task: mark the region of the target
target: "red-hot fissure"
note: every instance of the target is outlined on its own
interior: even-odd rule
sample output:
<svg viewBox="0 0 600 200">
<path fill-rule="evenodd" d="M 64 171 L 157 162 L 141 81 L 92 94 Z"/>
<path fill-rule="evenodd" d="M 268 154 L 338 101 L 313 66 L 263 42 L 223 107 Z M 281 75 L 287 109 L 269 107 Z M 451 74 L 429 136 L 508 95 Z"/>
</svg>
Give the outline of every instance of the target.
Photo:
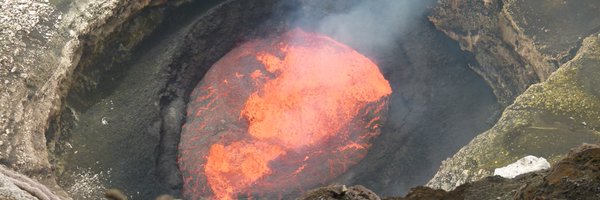
<svg viewBox="0 0 600 200">
<path fill-rule="evenodd" d="M 247 42 L 234 49 L 214 64 L 202 81 L 191 94 L 187 119 L 181 137 L 179 163 L 184 180 L 184 196 L 191 199 L 206 197 L 217 199 L 233 199 L 241 195 L 269 195 L 274 196 L 295 190 L 299 191 L 324 183 L 341 174 L 364 157 L 370 145 L 370 139 L 379 134 L 379 126 L 383 122 L 391 89 L 375 63 L 351 48 L 326 36 L 295 29 L 281 36 Z"/>
</svg>

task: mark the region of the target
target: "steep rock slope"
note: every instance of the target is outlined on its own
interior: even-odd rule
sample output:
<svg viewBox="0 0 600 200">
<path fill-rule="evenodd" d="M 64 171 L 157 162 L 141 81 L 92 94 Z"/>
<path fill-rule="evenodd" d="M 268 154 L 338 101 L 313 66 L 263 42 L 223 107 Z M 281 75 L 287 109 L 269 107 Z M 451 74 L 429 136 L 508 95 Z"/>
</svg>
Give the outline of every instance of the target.
<svg viewBox="0 0 600 200">
<path fill-rule="evenodd" d="M 0 163 L 36 179 L 52 188 L 63 196 L 67 196 L 56 185 L 48 157 L 45 133 L 48 127 L 49 119 L 60 110 L 62 98 L 68 89 L 72 80 L 72 74 L 78 64 L 83 49 L 92 47 L 103 40 L 107 35 L 120 28 L 121 24 L 144 8 L 166 2 L 149 0 L 135 1 L 103 0 L 99 1 L 80 1 L 74 2 L 67 0 L 52 1 L 44 0 L 16 0 L 0 2 L 0 82 Z"/>
<path fill-rule="evenodd" d="M 600 162 L 600 145 L 596 144 L 585 144 L 571 150 L 565 157 L 548 170 L 533 172 L 521 175 L 513 179 L 506 179 L 498 176 L 488 177 L 478 181 L 471 183 L 464 184 L 449 192 L 439 189 L 434 189 L 422 186 L 412 188 L 410 192 L 404 197 L 394 197 L 382 198 L 385 200 L 496 200 L 500 199 L 504 200 L 511 199 L 515 200 L 532 199 L 579 199 L 590 200 L 600 198 L 600 171 L 597 163 Z M 377 200 L 382 199 L 368 189 L 361 186 L 327 186 L 310 191 L 298 199 L 316 199 L 339 200 L 353 199 L 370 200 Z"/>
<path fill-rule="evenodd" d="M 510 0 L 442 0 L 433 10 L 430 20 L 439 30 L 460 43 L 462 49 L 473 53 L 479 65 L 469 66 L 481 75 L 492 87 L 501 104 L 508 105 L 530 85 L 544 80 L 561 65 L 571 59 L 581 44 L 582 39 L 595 32 L 600 28 L 600 16 L 596 15 L 600 2 L 591 0 L 579 1 Z"/>
<path fill-rule="evenodd" d="M 600 85 L 600 35 L 594 35 L 584 40 L 581 48 L 573 60 L 566 63 L 562 66 L 543 83 L 533 85 L 517 98 L 513 104 L 507 107 L 502 116 L 494 127 L 478 136 L 451 158 L 444 161 L 440 169 L 432 180 L 428 183 L 430 187 L 449 190 L 463 183 L 475 181 L 492 174 L 494 169 L 511 163 L 527 155 L 540 156 L 546 158 L 552 163 L 556 163 L 568 149 L 585 142 L 592 143 L 600 140 L 600 132 L 597 131 L 600 126 L 600 89 L 596 86 Z"/>
</svg>

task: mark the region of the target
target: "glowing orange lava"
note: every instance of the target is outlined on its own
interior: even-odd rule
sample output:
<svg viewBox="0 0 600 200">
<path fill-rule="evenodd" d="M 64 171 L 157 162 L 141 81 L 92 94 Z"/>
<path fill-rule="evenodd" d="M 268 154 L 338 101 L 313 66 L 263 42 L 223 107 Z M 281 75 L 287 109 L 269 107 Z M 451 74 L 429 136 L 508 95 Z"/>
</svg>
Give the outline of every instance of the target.
<svg viewBox="0 0 600 200">
<path fill-rule="evenodd" d="M 349 47 L 325 36 L 296 29 L 281 36 L 247 42 L 228 53 L 212 67 L 192 93 L 188 107 L 188 117 L 181 136 L 179 163 L 184 179 L 184 196 L 189 199 L 207 197 L 215 199 L 231 199 L 241 196 L 254 196 L 278 197 L 322 184 L 336 177 L 361 160 L 370 146 L 370 139 L 379 134 L 379 126 L 383 122 L 391 89 L 375 63 Z"/>
</svg>

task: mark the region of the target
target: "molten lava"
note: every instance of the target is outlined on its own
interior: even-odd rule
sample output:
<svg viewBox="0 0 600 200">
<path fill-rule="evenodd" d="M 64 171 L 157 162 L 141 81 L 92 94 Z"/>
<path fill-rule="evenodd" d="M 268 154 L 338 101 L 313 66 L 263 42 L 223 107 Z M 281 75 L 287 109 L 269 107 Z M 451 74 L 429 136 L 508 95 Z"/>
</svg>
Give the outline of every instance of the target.
<svg viewBox="0 0 600 200">
<path fill-rule="evenodd" d="M 347 46 L 326 36 L 295 29 L 281 36 L 247 42 L 229 52 L 212 67 L 191 94 L 187 119 L 181 135 L 179 164 L 184 178 L 184 195 L 188 200 L 206 197 L 217 199 L 231 199 L 242 196 L 278 197 L 322 184 L 336 177 L 358 162 L 366 155 L 371 139 L 379 134 L 379 128 L 387 111 L 387 100 L 392 90 L 376 65 L 369 59 Z"/>
</svg>

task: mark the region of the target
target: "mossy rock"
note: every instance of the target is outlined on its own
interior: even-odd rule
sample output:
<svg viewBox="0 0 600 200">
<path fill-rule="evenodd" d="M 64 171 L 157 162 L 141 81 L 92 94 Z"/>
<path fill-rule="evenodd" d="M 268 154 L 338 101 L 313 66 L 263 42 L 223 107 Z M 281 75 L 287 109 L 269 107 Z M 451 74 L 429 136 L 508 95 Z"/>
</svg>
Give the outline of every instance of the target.
<svg viewBox="0 0 600 200">
<path fill-rule="evenodd" d="M 570 149 L 583 143 L 594 143 L 600 141 L 600 106 L 600 89 L 596 86 L 600 85 L 600 35 L 595 35 L 585 39 L 580 50 L 572 60 L 564 64 L 543 83 L 533 85 L 517 98 L 513 104 L 507 107 L 498 123 L 491 129 L 478 136 L 451 158 L 444 161 L 440 169 L 433 179 L 427 185 L 432 187 L 449 190 L 465 182 L 471 182 L 492 174 L 494 169 L 510 164 L 527 155 L 541 156 L 553 163 L 563 158 L 565 153 Z"/>
</svg>

